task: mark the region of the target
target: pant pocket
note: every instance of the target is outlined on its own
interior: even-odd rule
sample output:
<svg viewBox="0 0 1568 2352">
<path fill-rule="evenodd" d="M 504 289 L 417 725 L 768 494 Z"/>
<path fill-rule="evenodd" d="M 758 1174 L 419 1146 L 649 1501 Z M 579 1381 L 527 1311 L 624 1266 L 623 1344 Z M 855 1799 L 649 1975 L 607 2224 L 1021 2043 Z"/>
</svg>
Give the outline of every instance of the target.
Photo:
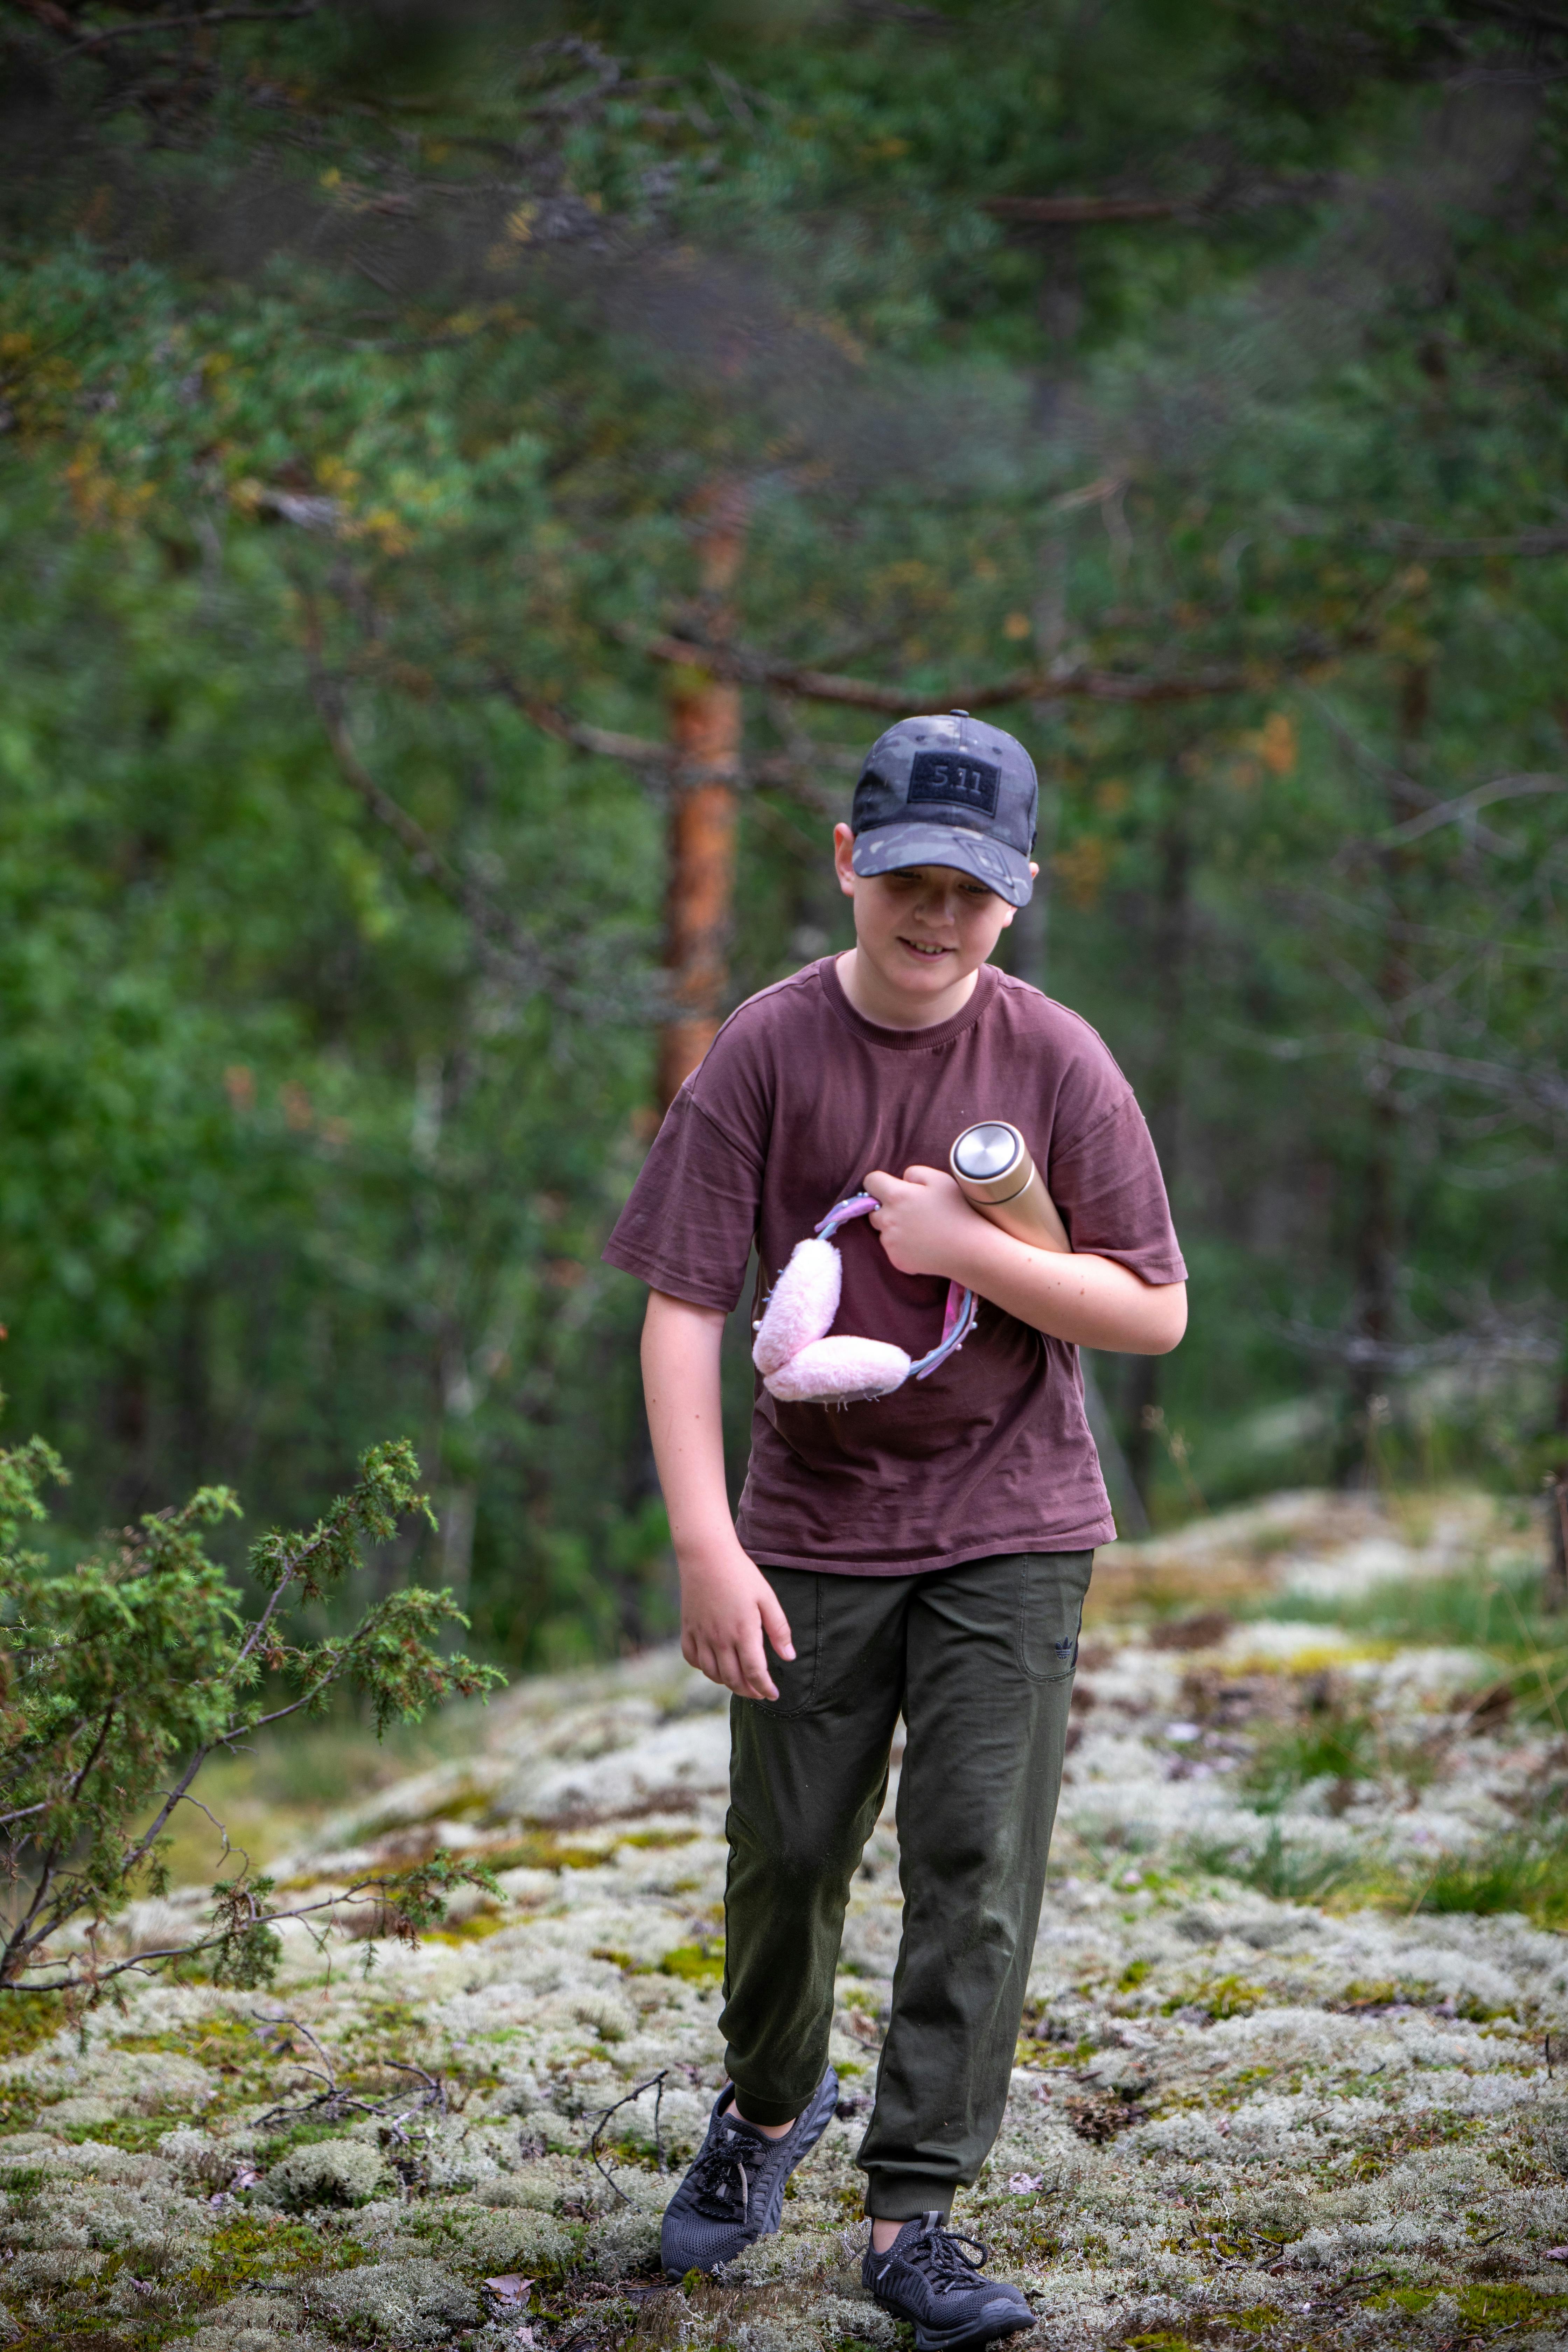
<svg viewBox="0 0 1568 2352">
<path fill-rule="evenodd" d="M 763 1714 L 789 1717 L 805 1713 L 816 1696 L 821 1646 L 822 1576 L 812 1571 L 762 1565 L 761 1573 L 768 1580 L 789 1623 L 795 1654 L 794 1660 L 780 1659 L 769 1644 L 766 1661 L 780 1695 L 776 1702 L 752 1701 Z"/>
<path fill-rule="evenodd" d="M 1017 1664 L 1030 1680 L 1045 1683 L 1068 1680 L 1076 1665 L 1082 1608 L 1092 1568 L 1093 1552 L 1064 1554 L 1029 1554 L 1021 1556 L 1016 1643 Z"/>
</svg>

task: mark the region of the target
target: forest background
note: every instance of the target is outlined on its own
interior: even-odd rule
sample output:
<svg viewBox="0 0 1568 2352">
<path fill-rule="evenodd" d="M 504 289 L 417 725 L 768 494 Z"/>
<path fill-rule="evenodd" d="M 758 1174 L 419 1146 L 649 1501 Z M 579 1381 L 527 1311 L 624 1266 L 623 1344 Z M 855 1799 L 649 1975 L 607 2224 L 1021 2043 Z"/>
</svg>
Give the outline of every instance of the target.
<svg viewBox="0 0 1568 2352">
<path fill-rule="evenodd" d="M 673 1591 L 635 1360 L 643 1292 L 597 1256 L 673 1085 L 730 1005 L 850 936 L 826 851 L 865 747 L 894 714 L 961 704 L 1018 731 L 1041 769 L 1041 885 L 1002 959 L 1091 1020 L 1138 1087 L 1163 1158 L 1194 1276 L 1191 1335 L 1170 1360 L 1098 1360 L 1097 1414 L 1124 1529 L 1288 1482 L 1456 1475 L 1568 1496 L 1564 637 L 1568 631 L 1568 16 L 1505 0 L 1092 5 L 1092 0 L 690 0 L 676 5 L 125 6 L 3 0 L 0 20 L 0 1289 L 8 1436 L 41 1430 L 76 1467 L 61 1526 L 88 1533 L 219 1477 L 242 1488 L 253 1524 L 309 1518 L 373 1439 L 414 1438 L 440 1531 L 381 1548 L 370 1581 L 452 1584 L 490 1656 L 553 1667 L 668 1632 Z M 742 1310 L 727 1402 L 738 1468 L 750 1399 Z"/>
</svg>

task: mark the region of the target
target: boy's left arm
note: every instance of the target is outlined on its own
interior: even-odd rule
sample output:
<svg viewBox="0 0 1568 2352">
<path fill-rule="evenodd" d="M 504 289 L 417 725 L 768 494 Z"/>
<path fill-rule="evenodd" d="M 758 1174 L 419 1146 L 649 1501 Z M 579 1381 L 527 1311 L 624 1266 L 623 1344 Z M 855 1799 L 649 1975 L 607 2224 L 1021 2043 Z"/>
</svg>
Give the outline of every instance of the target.
<svg viewBox="0 0 1568 2352">
<path fill-rule="evenodd" d="M 1151 1284 L 1115 1260 L 1089 1252 L 1062 1254 L 1016 1242 L 970 1206 L 948 1171 L 915 1164 L 897 1178 L 879 1170 L 867 1176 L 864 1185 L 882 1204 L 870 1217 L 891 1263 L 901 1272 L 948 1277 L 1047 1335 L 1073 1344 L 1112 1351 L 1155 1355 L 1167 1353 L 1181 1341 L 1186 1324 L 1185 1283 Z"/>
</svg>

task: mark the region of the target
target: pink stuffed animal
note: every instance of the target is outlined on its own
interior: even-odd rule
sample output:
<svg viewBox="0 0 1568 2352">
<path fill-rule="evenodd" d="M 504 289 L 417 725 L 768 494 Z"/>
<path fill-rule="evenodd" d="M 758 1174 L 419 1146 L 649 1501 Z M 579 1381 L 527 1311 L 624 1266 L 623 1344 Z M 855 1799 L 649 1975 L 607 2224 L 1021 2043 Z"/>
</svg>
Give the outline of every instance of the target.
<svg viewBox="0 0 1568 2352">
<path fill-rule="evenodd" d="M 839 1224 L 878 1207 L 874 1196 L 860 1194 L 837 1205 L 811 1237 L 798 1244 L 773 1289 L 757 1328 L 752 1356 L 768 1391 L 782 1402 L 838 1403 L 874 1400 L 896 1391 L 909 1377 L 924 1378 L 958 1348 L 973 1326 L 977 1307 L 973 1294 L 951 1284 L 941 1345 L 917 1363 L 893 1343 L 844 1335 L 827 1337 L 841 1298 L 842 1262 L 829 1237 Z"/>
</svg>

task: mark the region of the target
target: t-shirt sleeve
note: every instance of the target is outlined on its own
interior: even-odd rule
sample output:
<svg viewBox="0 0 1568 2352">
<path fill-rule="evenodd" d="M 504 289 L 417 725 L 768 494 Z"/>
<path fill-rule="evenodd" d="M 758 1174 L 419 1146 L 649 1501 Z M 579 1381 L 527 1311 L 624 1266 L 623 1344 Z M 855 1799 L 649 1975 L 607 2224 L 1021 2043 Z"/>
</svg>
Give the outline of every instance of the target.
<svg viewBox="0 0 1568 2352">
<path fill-rule="evenodd" d="M 732 1136 L 698 1104 L 689 1079 L 668 1113 L 602 1255 L 608 1262 L 637 1276 L 651 1287 L 692 1304 L 731 1312 L 740 1298 L 760 1209 L 763 1161 L 746 1140 Z"/>
<path fill-rule="evenodd" d="M 1162 1285 L 1185 1280 L 1186 1274 L 1152 1140 L 1135 1099 L 1129 1091 L 1081 1132 L 1069 1131 L 1053 1141 L 1048 1170 L 1049 1190 L 1061 1213 L 1076 1252 L 1090 1252 L 1122 1264 L 1150 1284 Z"/>
</svg>

